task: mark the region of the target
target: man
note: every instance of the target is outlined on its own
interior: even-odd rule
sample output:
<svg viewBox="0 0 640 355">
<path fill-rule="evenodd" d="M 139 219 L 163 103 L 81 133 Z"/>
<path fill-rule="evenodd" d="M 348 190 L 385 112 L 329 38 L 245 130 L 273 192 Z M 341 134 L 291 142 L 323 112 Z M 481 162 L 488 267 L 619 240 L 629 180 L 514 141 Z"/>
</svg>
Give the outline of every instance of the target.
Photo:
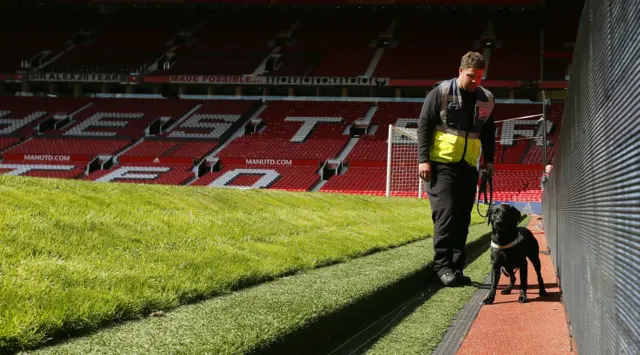
<svg viewBox="0 0 640 355">
<path fill-rule="evenodd" d="M 448 286 L 468 285 L 472 281 L 462 273 L 466 259 L 466 243 L 478 180 L 478 171 L 476 165 L 482 152 L 484 156 L 485 168 L 490 175 L 494 172 L 493 161 L 495 146 L 493 111 L 494 103 L 493 95 L 487 90 L 480 86 L 485 70 L 485 61 L 482 55 L 476 52 L 469 52 L 462 57 L 458 77 L 441 82 L 426 96 L 420 115 L 418 133 L 419 159 L 419 175 L 425 181 L 431 207 L 434 226 L 434 267 L 443 285 Z"/>
<path fill-rule="evenodd" d="M 549 178 L 549 175 L 552 169 L 552 165 L 550 164 L 549 164 L 545 166 L 545 171 L 542 176 L 540 184 L 541 190 L 545 191 L 544 190 L 544 187 Z"/>
</svg>

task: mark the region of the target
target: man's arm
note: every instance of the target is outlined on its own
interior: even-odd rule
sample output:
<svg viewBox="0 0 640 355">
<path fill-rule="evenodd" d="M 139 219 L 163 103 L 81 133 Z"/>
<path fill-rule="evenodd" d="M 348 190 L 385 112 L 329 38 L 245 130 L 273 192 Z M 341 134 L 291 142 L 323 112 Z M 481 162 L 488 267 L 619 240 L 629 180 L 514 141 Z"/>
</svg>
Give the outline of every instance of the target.
<svg viewBox="0 0 640 355">
<path fill-rule="evenodd" d="M 440 123 L 441 96 L 437 87 L 428 93 L 423 104 L 419 118 L 417 135 L 418 139 L 419 163 L 429 162 L 430 151 L 434 132 L 436 124 Z"/>
<path fill-rule="evenodd" d="M 485 164 L 494 162 L 495 144 L 495 123 L 492 113 L 484 125 L 480 137 Z"/>
<path fill-rule="evenodd" d="M 545 174 L 544 174 L 541 179 L 540 185 L 541 189 L 544 189 L 544 185 L 545 185 L 548 179 L 548 176 Z"/>
</svg>

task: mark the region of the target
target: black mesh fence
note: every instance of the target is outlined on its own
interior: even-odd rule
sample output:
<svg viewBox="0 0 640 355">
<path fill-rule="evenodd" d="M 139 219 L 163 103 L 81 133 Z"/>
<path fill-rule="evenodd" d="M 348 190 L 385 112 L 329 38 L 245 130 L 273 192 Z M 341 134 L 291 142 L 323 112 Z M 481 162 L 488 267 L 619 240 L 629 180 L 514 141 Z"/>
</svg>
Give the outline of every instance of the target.
<svg viewBox="0 0 640 355">
<path fill-rule="evenodd" d="M 554 260 L 557 266 L 571 328 L 577 344 L 579 354 L 640 354 L 640 0 L 587 1 L 582 14 L 570 77 L 569 88 L 553 171 L 543 193 L 544 226 Z"/>
</svg>

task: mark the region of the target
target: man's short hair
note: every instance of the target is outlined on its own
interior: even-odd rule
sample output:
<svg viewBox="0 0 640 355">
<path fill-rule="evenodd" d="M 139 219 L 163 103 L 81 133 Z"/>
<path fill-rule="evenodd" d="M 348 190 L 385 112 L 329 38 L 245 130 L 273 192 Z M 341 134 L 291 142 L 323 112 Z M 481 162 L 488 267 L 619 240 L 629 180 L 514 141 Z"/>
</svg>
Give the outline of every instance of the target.
<svg viewBox="0 0 640 355">
<path fill-rule="evenodd" d="M 485 59 L 481 54 L 477 52 L 469 51 L 462 57 L 460 66 L 464 69 L 470 69 L 468 68 L 479 69 L 485 69 Z"/>
</svg>

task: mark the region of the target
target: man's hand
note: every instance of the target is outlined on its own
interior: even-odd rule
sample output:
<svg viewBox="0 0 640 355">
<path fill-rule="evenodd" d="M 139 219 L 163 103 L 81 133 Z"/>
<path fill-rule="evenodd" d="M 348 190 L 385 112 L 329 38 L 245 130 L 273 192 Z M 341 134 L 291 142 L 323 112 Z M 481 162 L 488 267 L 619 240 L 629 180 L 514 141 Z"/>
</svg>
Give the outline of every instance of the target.
<svg viewBox="0 0 640 355">
<path fill-rule="evenodd" d="M 492 176 L 493 175 L 495 171 L 493 163 L 487 163 L 485 164 L 485 168 L 486 170 L 488 175 Z"/>
<path fill-rule="evenodd" d="M 419 177 L 425 181 L 430 181 L 431 177 L 431 165 L 428 161 L 424 163 L 420 163 L 419 166 Z"/>
</svg>

